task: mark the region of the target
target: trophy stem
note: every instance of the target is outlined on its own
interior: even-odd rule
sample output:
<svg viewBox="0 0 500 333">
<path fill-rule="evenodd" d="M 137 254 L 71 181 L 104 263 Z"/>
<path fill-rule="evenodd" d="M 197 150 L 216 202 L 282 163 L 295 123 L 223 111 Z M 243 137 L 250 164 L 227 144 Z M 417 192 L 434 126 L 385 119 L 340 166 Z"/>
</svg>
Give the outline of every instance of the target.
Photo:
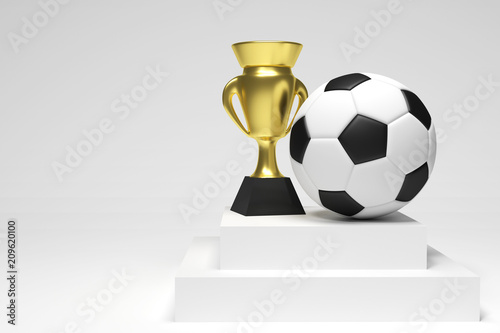
<svg viewBox="0 0 500 333">
<path fill-rule="evenodd" d="M 277 165 L 276 154 L 276 145 L 278 140 L 267 140 L 257 139 L 259 150 L 258 161 L 257 166 L 255 172 L 250 177 L 257 178 L 280 178 L 284 177 L 280 172 Z"/>
</svg>

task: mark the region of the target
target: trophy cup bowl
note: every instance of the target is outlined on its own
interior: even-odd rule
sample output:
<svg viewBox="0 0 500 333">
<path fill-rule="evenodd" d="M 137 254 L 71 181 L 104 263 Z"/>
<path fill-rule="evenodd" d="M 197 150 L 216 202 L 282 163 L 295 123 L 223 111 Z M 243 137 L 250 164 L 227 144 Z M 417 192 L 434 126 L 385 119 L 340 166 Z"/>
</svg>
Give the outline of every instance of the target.
<svg viewBox="0 0 500 333">
<path fill-rule="evenodd" d="M 223 106 L 230 117 L 243 133 L 257 141 L 259 150 L 257 166 L 253 174 L 249 177 L 245 177 L 233 204 L 231 210 L 247 216 L 260 215 L 281 215 L 304 214 L 304 210 L 289 178 L 283 176 L 278 168 L 276 158 L 276 145 L 279 139 L 285 136 L 290 132 L 292 123 L 298 110 L 307 97 L 307 91 L 303 83 L 293 76 L 291 69 L 294 65 L 302 48 L 301 44 L 292 42 L 274 41 L 253 41 L 233 44 L 232 47 L 240 65 L 243 69 L 243 74 L 234 78 L 228 82 L 223 91 Z M 232 102 L 233 95 L 238 95 L 248 128 L 245 128 L 235 112 Z M 298 107 L 290 122 L 291 108 L 296 95 L 299 99 Z"/>
</svg>

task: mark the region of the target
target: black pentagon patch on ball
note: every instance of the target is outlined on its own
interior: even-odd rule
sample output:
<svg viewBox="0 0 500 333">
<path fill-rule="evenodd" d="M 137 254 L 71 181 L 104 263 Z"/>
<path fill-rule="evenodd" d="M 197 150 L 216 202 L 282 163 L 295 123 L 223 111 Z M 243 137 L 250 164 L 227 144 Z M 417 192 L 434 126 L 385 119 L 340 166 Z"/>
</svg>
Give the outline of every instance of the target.
<svg viewBox="0 0 500 333">
<path fill-rule="evenodd" d="M 354 163 L 354 164 L 358 164 L 386 157 L 388 130 L 387 125 L 373 119 L 358 114 L 347 126 L 339 137 L 339 140 L 346 152 Z"/>
<path fill-rule="evenodd" d="M 323 206 L 333 211 L 346 216 L 352 216 L 360 212 L 364 207 L 355 201 L 347 192 L 343 191 L 325 191 L 319 190 L 319 194 L 321 202 Z"/>
<path fill-rule="evenodd" d="M 412 200 L 420 191 L 426 183 L 429 177 L 429 169 L 427 163 L 425 163 L 415 170 L 405 176 L 402 187 L 396 199 L 396 200 L 404 202 L 408 202 Z"/>
<path fill-rule="evenodd" d="M 293 125 L 291 133 L 290 142 L 290 153 L 292 158 L 299 163 L 302 163 L 307 147 L 311 138 L 308 132 L 305 117 L 302 117 Z"/>
<path fill-rule="evenodd" d="M 358 73 L 350 74 L 338 77 L 334 79 L 330 80 L 326 86 L 324 91 L 339 90 L 351 90 L 358 85 L 370 79 L 368 76 Z"/>
<path fill-rule="evenodd" d="M 428 111 L 423 103 L 416 94 L 410 91 L 402 90 L 404 96 L 408 107 L 409 112 L 414 116 L 429 130 L 431 125 L 431 117 Z"/>
</svg>

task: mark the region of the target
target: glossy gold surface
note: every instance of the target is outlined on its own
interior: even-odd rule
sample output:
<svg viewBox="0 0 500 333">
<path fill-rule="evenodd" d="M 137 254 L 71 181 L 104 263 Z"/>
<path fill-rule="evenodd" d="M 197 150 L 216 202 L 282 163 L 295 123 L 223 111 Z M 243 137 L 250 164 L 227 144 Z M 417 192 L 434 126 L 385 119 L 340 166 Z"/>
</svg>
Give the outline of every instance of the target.
<svg viewBox="0 0 500 333">
<path fill-rule="evenodd" d="M 278 140 L 288 134 L 296 114 L 298 110 L 307 97 L 307 91 L 302 82 L 293 76 L 291 68 L 295 64 L 303 45 L 292 42 L 266 41 L 249 42 L 237 43 L 232 46 L 235 54 L 243 70 L 243 74 L 230 80 L 223 90 L 223 103 L 225 110 L 238 127 L 248 136 L 257 140 L 259 151 L 258 163 L 255 171 L 250 177 L 267 178 L 274 178 L 283 177 L 278 168 L 276 161 L 276 145 Z M 232 104 L 233 95 L 237 95 L 241 104 L 248 128 L 244 127 L 237 115 Z M 290 122 L 291 108 L 296 95 L 299 99 L 298 107 Z"/>
<path fill-rule="evenodd" d="M 293 42 L 269 41 L 253 41 L 247 42 L 236 43 L 231 45 L 239 63 L 242 68 L 258 66 L 293 67 L 303 47 L 301 44 Z"/>
</svg>

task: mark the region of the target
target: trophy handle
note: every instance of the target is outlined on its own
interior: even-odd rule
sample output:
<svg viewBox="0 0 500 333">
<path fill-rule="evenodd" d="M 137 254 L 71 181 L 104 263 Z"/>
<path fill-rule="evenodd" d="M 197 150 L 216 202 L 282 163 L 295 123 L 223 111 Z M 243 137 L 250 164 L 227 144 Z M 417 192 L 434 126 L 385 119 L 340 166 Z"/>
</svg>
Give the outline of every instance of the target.
<svg viewBox="0 0 500 333">
<path fill-rule="evenodd" d="M 296 89 L 295 93 L 299 98 L 298 106 L 292 119 L 287 129 L 286 128 L 285 136 L 289 133 L 291 129 L 294 122 L 294 120 L 300 108 L 307 98 L 308 97 L 308 93 L 306 88 L 304 84 L 298 79 L 296 79 Z"/>
<path fill-rule="evenodd" d="M 223 98 L 223 105 L 226 111 L 229 116 L 233 121 L 240 129 L 243 132 L 250 137 L 250 132 L 244 127 L 235 111 L 233 106 L 232 99 L 235 94 L 236 94 L 241 102 L 241 98 L 238 87 L 238 77 L 235 77 L 227 83 L 223 91 L 222 100 Z"/>
</svg>

